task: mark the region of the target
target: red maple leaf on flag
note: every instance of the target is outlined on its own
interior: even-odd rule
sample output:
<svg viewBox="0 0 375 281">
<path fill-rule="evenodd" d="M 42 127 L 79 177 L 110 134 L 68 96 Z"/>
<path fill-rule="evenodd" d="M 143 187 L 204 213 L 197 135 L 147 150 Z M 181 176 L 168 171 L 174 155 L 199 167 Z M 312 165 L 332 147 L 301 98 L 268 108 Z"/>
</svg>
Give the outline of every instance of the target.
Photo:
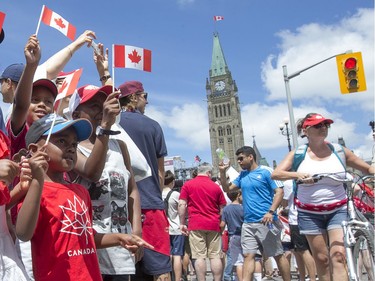
<svg viewBox="0 0 375 281">
<path fill-rule="evenodd" d="M 142 57 L 139 54 L 138 56 L 138 52 L 135 50 L 133 50 L 131 54 L 128 55 L 129 59 L 134 63 L 139 63 Z"/>
<path fill-rule="evenodd" d="M 60 93 L 65 91 L 65 87 L 66 89 L 69 85 L 70 84 L 66 82 L 65 77 L 59 91 Z"/>
<path fill-rule="evenodd" d="M 61 20 L 61 16 L 60 18 L 55 18 L 54 20 L 57 26 L 58 25 L 60 28 L 65 29 L 66 26 L 64 24 L 62 18 Z"/>
</svg>

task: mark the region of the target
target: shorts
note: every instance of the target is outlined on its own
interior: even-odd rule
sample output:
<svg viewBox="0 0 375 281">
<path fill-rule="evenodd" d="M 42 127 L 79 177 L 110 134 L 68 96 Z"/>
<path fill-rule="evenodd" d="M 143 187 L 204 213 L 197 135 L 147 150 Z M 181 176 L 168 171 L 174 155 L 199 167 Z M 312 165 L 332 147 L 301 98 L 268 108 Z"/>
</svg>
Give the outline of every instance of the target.
<svg viewBox="0 0 375 281">
<path fill-rule="evenodd" d="M 298 213 L 298 222 L 300 229 L 300 233 L 306 235 L 316 235 L 325 234 L 328 230 L 337 229 L 342 229 L 341 222 L 348 219 L 346 206 L 345 206 L 329 214 L 316 214 L 304 212 L 299 210 Z"/>
<path fill-rule="evenodd" d="M 135 265 L 136 269 L 136 274 L 131 276 L 131 281 L 154 281 L 153 276 L 160 275 L 165 273 L 169 273 L 172 269 L 171 260 L 169 254 L 168 256 L 145 248 L 144 251 L 144 255 L 140 261 Z"/>
<path fill-rule="evenodd" d="M 172 269 L 170 258 L 170 248 L 169 225 L 164 209 L 158 210 L 142 210 L 142 214 L 144 218 L 142 225 L 142 238 L 149 243 L 154 246 L 154 250 L 144 249 L 144 255 L 139 263 L 137 263 L 136 270 L 136 276 L 138 277 L 144 274 L 153 276 L 163 274 L 171 271 Z M 136 280 L 146 280 L 141 278 Z"/>
<path fill-rule="evenodd" d="M 276 236 L 269 230 L 268 226 L 264 225 L 261 223 L 243 223 L 242 227 L 241 238 L 241 244 L 244 255 L 249 254 L 256 254 L 258 250 L 261 252 L 264 258 L 278 256 L 284 253 L 283 247 L 281 241 L 281 234 L 280 230 Z"/>
<path fill-rule="evenodd" d="M 203 258 L 222 258 L 222 247 L 221 234 L 215 231 L 197 230 L 191 230 L 189 234 L 189 241 L 192 255 L 192 259 Z"/>
<path fill-rule="evenodd" d="M 184 252 L 185 242 L 185 236 L 183 235 L 170 235 L 171 253 L 172 256 L 183 256 L 185 251 Z"/>
<path fill-rule="evenodd" d="M 243 265 L 244 259 L 242 252 L 241 241 L 241 236 L 237 235 L 232 235 L 234 236 L 230 236 L 229 243 L 230 254 L 233 266 L 238 266 Z"/>
<path fill-rule="evenodd" d="M 290 229 L 290 231 L 292 247 L 295 251 L 301 251 L 310 250 L 308 242 L 305 235 L 303 235 L 300 233 L 300 229 L 298 225 L 289 225 Z"/>
<path fill-rule="evenodd" d="M 293 249 L 292 243 L 290 242 L 282 242 L 282 244 L 284 252 L 289 251 Z"/>
</svg>

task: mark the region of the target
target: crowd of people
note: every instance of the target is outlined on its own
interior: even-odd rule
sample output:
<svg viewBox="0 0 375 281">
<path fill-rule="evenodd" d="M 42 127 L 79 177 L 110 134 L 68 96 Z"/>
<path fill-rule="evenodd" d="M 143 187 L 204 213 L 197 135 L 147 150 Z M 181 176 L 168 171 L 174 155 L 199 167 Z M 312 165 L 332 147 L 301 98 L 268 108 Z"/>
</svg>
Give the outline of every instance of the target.
<svg viewBox="0 0 375 281">
<path fill-rule="evenodd" d="M 363 161 L 347 148 L 331 144 L 326 141 L 328 130 L 333 121 L 315 113 L 310 113 L 298 123 L 299 133 L 307 138 L 308 143 L 289 153 L 275 170 L 258 164 L 253 147 L 243 146 L 236 151 L 237 161 L 242 169 L 239 175 L 228 180 L 229 163 L 212 163 L 220 168 L 219 179 L 214 183 L 211 164 L 203 163 L 198 166 L 195 177 L 176 188 L 176 180 L 172 172 L 164 170 L 164 157 L 168 154 L 162 128 L 157 122 L 145 115 L 148 94 L 140 81 L 126 81 L 115 89 L 108 68 L 108 50 L 98 43 L 99 53 L 94 53 L 94 62 L 102 85 L 84 85 L 56 105 L 55 101 L 64 78 L 63 68 L 79 48 L 95 39 L 95 32 L 87 30 L 74 41 L 40 65 L 41 48 L 36 34 L 29 37 L 24 48 L 25 64 L 12 64 L 4 70 L 0 78 L 3 101 L 9 103 L 10 111 L 0 116 L 0 180 L 1 204 L 0 276 L 1 280 L 177 280 L 186 280 L 189 271 L 194 271 L 198 280 L 205 280 L 208 260 L 214 281 L 228 280 L 233 270 L 238 280 L 261 280 L 264 275 L 263 265 L 266 258 L 274 258 L 282 280 L 291 280 L 291 265 L 286 252 L 292 249 L 297 261 L 301 280 L 305 280 L 305 267 L 311 281 L 317 275 L 320 280 L 346 280 L 345 260 L 341 224 L 346 217 L 346 195 L 342 185 L 331 182 L 312 182 L 311 175 L 323 172 L 340 173 L 350 166 L 365 173 L 374 173 L 374 168 Z M 284 205 L 288 211 L 291 241 L 286 244 L 282 239 L 282 226 L 277 212 Z M 298 193 L 285 190 L 291 180 L 300 180 Z M 228 248 L 223 251 L 223 235 L 226 230 L 229 238 Z"/>
</svg>

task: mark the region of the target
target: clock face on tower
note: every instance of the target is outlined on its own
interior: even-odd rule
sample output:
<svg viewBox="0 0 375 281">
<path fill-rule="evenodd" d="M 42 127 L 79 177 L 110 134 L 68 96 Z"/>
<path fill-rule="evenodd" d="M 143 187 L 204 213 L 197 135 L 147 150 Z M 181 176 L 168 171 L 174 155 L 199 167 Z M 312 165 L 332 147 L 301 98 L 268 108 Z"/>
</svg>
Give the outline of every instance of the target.
<svg viewBox="0 0 375 281">
<path fill-rule="evenodd" d="M 215 83 L 215 89 L 219 91 L 220 91 L 224 90 L 225 86 L 225 82 L 223 81 L 219 81 Z"/>
</svg>

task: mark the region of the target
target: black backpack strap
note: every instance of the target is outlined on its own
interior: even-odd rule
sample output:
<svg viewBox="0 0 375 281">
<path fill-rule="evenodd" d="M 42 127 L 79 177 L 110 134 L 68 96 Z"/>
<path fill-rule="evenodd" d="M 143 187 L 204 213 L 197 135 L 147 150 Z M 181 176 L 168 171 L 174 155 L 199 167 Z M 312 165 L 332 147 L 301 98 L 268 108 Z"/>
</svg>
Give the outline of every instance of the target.
<svg viewBox="0 0 375 281">
<path fill-rule="evenodd" d="M 166 211 L 165 209 L 167 216 L 168 218 L 169 216 L 168 212 L 169 206 L 169 199 L 171 195 L 174 191 L 172 188 L 168 193 L 165 199 L 164 199 L 166 206 Z"/>
</svg>

